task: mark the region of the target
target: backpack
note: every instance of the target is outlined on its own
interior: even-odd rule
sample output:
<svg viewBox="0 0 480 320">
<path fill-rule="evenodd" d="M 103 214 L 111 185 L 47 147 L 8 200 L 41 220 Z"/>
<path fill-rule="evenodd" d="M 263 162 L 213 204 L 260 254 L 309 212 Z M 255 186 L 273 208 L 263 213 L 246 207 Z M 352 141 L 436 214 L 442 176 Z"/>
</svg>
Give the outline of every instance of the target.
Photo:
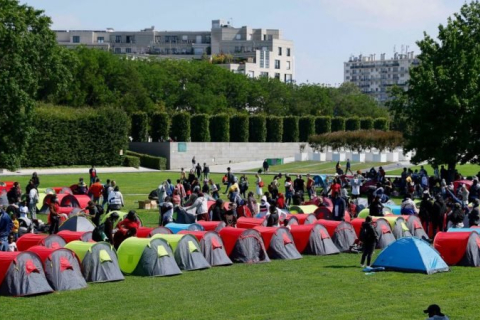
<svg viewBox="0 0 480 320">
<path fill-rule="evenodd" d="M 262 188 L 264 187 L 264 182 L 263 181 L 259 181 L 258 185 L 261 189 Z"/>
</svg>

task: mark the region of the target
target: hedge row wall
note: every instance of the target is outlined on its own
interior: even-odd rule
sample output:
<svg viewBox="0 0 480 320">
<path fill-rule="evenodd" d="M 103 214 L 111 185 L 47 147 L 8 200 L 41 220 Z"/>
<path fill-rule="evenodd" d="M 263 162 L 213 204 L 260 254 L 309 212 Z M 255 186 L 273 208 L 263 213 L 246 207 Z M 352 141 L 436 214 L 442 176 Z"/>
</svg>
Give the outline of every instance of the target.
<svg viewBox="0 0 480 320">
<path fill-rule="evenodd" d="M 374 119 L 370 117 L 362 118 L 355 117 L 349 118 L 322 116 L 318 117 L 306 116 L 301 117 L 289 116 L 283 117 L 239 114 L 235 115 L 219 114 L 211 116 L 204 114 L 196 114 L 191 116 L 187 113 L 181 112 L 170 117 L 167 113 L 153 113 L 150 124 L 152 141 L 166 141 L 169 136 L 175 141 L 210 142 L 307 142 L 310 135 L 341 131 L 376 130 L 389 131 L 390 124 L 388 118 L 380 118 Z M 131 118 L 132 128 L 131 134 L 134 141 L 146 141 L 148 136 L 145 130 L 148 126 L 148 120 L 146 113 L 134 113 Z"/>
<path fill-rule="evenodd" d="M 121 152 L 126 152 L 128 145 L 128 137 L 130 130 L 130 118 L 121 110 L 112 108 L 98 109 L 61 107 L 57 106 L 44 106 L 36 108 L 34 115 L 34 131 L 30 140 L 27 155 L 22 161 L 22 167 L 47 167 L 69 165 L 97 165 L 114 166 L 121 165 L 123 160 Z"/>
</svg>

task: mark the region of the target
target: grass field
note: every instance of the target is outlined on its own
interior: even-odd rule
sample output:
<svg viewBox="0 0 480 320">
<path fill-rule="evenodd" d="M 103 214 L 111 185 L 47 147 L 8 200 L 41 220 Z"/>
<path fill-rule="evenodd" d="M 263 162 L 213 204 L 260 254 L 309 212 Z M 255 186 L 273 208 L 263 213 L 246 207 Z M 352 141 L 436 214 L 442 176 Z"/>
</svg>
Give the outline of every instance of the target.
<svg viewBox="0 0 480 320">
<path fill-rule="evenodd" d="M 471 176 L 476 175 L 480 172 L 480 165 L 470 164 L 466 164 L 464 165 L 457 165 L 456 168 L 460 174 L 467 177 L 467 176 Z M 396 175 L 401 175 L 403 168 L 399 169 L 393 170 L 392 171 L 388 171 L 387 174 Z M 432 167 L 429 165 L 424 165 L 424 167 L 429 175 L 432 175 L 434 171 Z M 420 170 L 420 165 L 418 166 L 414 166 L 410 167 L 413 171 L 417 169 L 418 170 Z M 444 167 L 447 168 L 447 166 Z"/>
<path fill-rule="evenodd" d="M 336 172 L 335 168 L 336 162 L 303 161 L 301 162 L 295 162 L 279 165 L 269 166 L 269 172 L 275 173 L 279 172 L 286 173 L 299 173 L 304 174 L 308 173 L 313 174 L 333 174 Z M 355 172 L 355 171 L 359 170 L 364 171 L 373 167 L 374 166 L 377 170 L 379 166 L 384 166 L 390 163 L 378 163 L 374 162 L 368 163 L 359 163 L 351 162 L 351 170 Z M 345 170 L 346 166 L 346 162 L 341 162 L 342 169 Z M 259 169 L 252 169 L 248 172 L 257 172 Z"/>
<path fill-rule="evenodd" d="M 322 257 L 307 256 L 297 261 L 277 261 L 255 265 L 236 264 L 230 267 L 218 267 L 202 271 L 185 272 L 179 276 L 164 278 L 147 278 L 127 276 L 125 281 L 116 283 L 92 284 L 85 289 L 26 298 L 0 297 L 3 319 L 194 319 L 403 319 L 426 319 L 422 312 L 430 303 L 436 303 L 453 319 L 475 319 L 477 315 L 477 299 L 480 289 L 475 280 L 480 272 L 477 268 L 453 267 L 451 272 L 431 275 L 389 272 L 364 275 L 359 266 L 360 255 L 351 254 L 339 255 Z M 99 169 L 101 179 L 115 179 L 126 198 L 126 210 L 137 208 L 135 201 L 146 199 L 147 194 L 168 177 L 176 179 L 178 173 L 155 173 L 111 174 L 104 177 Z M 78 181 L 79 175 L 41 176 L 41 187 L 70 185 Z M 158 220 L 158 211 L 136 210 L 148 226 L 154 226 Z M 5 177 L 1 180 L 19 180 L 24 187 L 29 177 Z M 214 175 L 214 180 L 219 181 L 221 175 Z"/>
</svg>

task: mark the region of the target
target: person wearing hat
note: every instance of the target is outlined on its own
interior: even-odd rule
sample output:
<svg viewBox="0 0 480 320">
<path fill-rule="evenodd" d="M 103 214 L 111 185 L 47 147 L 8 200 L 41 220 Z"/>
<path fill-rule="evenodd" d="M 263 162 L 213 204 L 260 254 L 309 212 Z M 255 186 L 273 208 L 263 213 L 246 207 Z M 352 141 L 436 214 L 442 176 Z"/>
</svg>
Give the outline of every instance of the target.
<svg viewBox="0 0 480 320">
<path fill-rule="evenodd" d="M 474 199 L 473 203 L 473 207 L 469 214 L 468 213 L 469 227 L 475 226 L 478 226 L 480 222 L 480 208 L 479 210 L 480 200 L 478 199 Z"/>
<path fill-rule="evenodd" d="M 423 312 L 428 315 L 430 317 L 425 320 L 449 320 L 448 316 L 442 313 L 440 307 L 436 304 L 432 304 Z"/>
</svg>

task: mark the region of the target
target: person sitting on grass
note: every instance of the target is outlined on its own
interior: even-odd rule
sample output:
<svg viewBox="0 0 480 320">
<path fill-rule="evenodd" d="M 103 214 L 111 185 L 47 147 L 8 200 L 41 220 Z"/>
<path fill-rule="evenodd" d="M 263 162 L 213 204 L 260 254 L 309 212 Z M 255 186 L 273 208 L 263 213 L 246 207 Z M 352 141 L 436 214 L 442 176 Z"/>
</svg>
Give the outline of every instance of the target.
<svg viewBox="0 0 480 320">
<path fill-rule="evenodd" d="M 127 215 L 125 219 L 120 222 L 117 226 L 118 229 L 114 236 L 114 246 L 116 250 L 124 240 L 137 234 L 138 229 L 140 226 L 139 222 L 137 218 L 135 210 L 130 210 Z"/>
</svg>

